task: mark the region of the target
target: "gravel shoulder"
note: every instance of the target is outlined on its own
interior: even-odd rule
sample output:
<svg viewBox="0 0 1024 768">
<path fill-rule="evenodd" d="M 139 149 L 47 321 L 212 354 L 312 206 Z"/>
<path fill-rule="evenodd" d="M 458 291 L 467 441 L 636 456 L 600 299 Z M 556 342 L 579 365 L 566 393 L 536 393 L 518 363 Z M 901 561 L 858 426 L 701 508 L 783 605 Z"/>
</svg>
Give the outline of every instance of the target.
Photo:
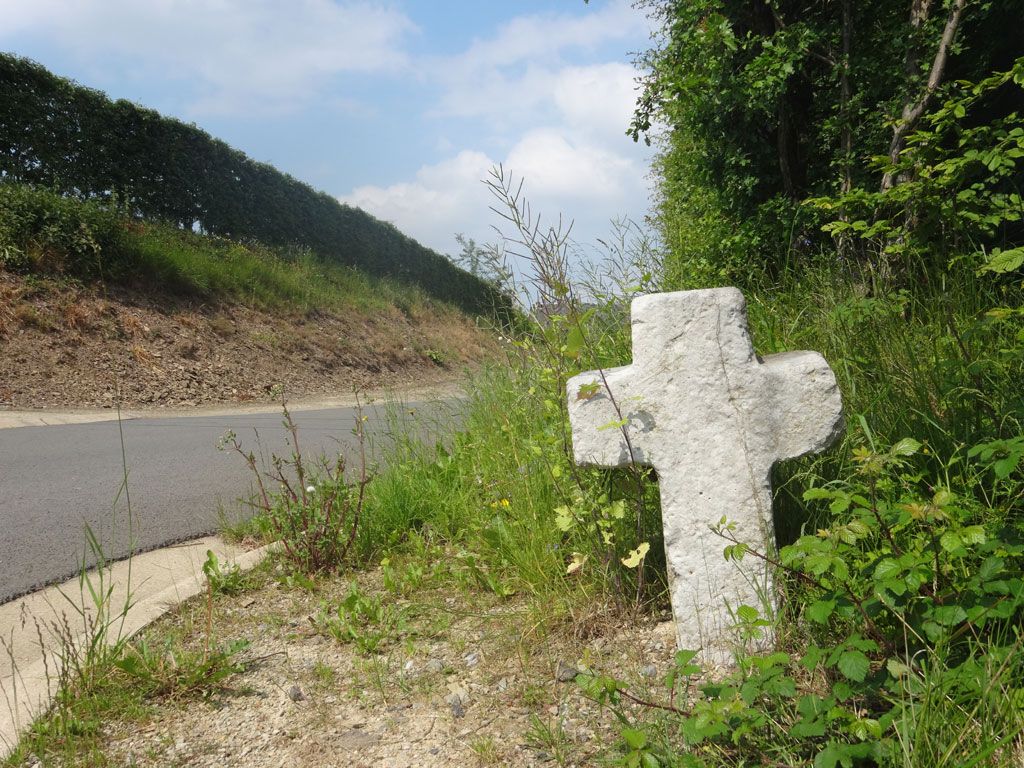
<svg viewBox="0 0 1024 768">
<path fill-rule="evenodd" d="M 141 718 L 108 721 L 103 727 L 102 750 L 111 764 L 166 766 L 411 766 L 492 765 L 497 766 L 592 765 L 616 746 L 620 728 L 612 715 L 584 697 L 571 678 L 584 659 L 590 669 L 632 682 L 634 692 L 647 694 L 671 668 L 674 646 L 672 626 L 665 616 L 641 619 L 637 625 L 604 606 L 591 606 L 592 614 L 553 624 L 542 635 L 526 599 L 504 599 L 461 582 L 449 572 L 407 594 L 384 586 L 380 569 L 318 583 L 313 590 L 285 586 L 264 568 L 264 584 L 240 596 L 214 598 L 211 642 L 216 645 L 243 638 L 251 643 L 239 656 L 246 668 L 228 680 L 224 689 L 207 698 L 169 699 L 155 703 Z M 174 637 L 196 650 L 206 643 L 206 604 L 195 599 L 148 629 L 147 638 Z M 385 609 L 379 621 L 365 617 L 342 639 L 336 606 L 355 589 L 366 601 L 380 600 Z"/>
</svg>

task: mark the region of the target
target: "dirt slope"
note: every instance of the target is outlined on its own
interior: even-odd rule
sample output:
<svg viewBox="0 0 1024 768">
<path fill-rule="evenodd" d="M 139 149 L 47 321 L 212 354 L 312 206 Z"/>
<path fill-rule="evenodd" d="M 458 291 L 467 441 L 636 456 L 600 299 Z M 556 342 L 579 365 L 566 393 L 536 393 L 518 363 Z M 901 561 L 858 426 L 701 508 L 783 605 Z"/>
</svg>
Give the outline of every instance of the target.
<svg viewBox="0 0 1024 768">
<path fill-rule="evenodd" d="M 479 364 L 497 350 L 497 341 L 461 316 L 424 307 L 405 312 L 392 308 L 363 315 L 321 312 L 304 316 L 270 312 L 238 305 L 198 305 L 116 288 L 101 289 L 14 275 L 0 270 L 0 410 L 79 407 L 113 407 L 119 396 L 122 407 L 168 408 L 251 402 L 282 386 L 289 399 L 346 393 L 352 390 L 425 385 L 456 377 L 465 366 Z"/>
</svg>

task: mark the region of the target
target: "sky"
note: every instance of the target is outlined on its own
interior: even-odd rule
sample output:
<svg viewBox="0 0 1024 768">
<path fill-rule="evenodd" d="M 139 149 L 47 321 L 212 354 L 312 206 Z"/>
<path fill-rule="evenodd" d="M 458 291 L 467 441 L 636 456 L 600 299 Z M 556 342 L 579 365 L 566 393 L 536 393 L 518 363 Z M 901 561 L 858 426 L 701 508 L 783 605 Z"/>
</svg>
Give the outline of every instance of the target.
<svg viewBox="0 0 1024 768">
<path fill-rule="evenodd" d="M 628 0 L 516 0 L 401 0 L 374 2 L 343 0 L 0 0 L 0 50 L 31 58 L 57 74 L 196 125 L 239 150 L 398 227 L 402 231 L 441 253 L 458 254 L 455 232 L 488 244 L 511 232 L 490 208 L 496 202 L 482 182 L 498 164 L 522 189 L 542 224 L 573 221 L 572 236 L 583 250 L 610 233 L 612 219 L 643 220 L 650 203 L 650 149 L 625 135 L 637 96 L 632 54 L 649 47 L 650 23 Z"/>
</svg>

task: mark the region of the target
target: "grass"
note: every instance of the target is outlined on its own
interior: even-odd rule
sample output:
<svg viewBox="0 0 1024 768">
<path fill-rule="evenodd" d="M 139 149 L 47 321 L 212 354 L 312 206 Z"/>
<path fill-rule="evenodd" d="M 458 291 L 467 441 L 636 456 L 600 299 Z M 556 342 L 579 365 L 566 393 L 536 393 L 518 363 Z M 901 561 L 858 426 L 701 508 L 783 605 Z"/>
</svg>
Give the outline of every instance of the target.
<svg viewBox="0 0 1024 768">
<path fill-rule="evenodd" d="M 394 307 L 412 319 L 427 311 L 455 313 L 455 309 L 429 298 L 420 288 L 373 276 L 353 268 L 334 264 L 303 248 L 270 247 L 254 242 L 241 242 L 182 230 L 166 224 L 133 219 L 98 203 L 61 197 L 52 192 L 6 183 L 0 185 L 0 268 L 43 276 L 124 283 L 167 295 L 210 302 L 237 303 L 263 309 L 287 309 L 299 314 L 330 310 L 371 315 Z"/>
</svg>

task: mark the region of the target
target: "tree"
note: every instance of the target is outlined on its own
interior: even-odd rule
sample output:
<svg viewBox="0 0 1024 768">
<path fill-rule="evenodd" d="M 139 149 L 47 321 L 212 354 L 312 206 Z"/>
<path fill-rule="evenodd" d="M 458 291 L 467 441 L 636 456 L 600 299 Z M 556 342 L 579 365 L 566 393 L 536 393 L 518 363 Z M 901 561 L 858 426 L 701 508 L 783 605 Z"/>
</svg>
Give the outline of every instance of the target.
<svg viewBox="0 0 1024 768">
<path fill-rule="evenodd" d="M 997 71 L 1009 71 L 1024 52 L 1024 39 L 1015 33 L 1020 6 L 1011 0 L 907 0 L 839 0 L 811 3 L 801 0 L 640 0 L 660 28 L 653 48 L 638 58 L 646 73 L 631 129 L 634 138 L 656 139 L 660 145 L 658 167 L 662 180 L 657 216 L 679 279 L 696 273 L 701 279 L 739 281 L 752 272 L 777 271 L 793 261 L 836 249 L 821 227 L 834 221 L 851 221 L 851 195 L 889 191 L 916 178 L 912 156 L 921 151 L 921 142 L 910 140 L 946 102 L 959 96 L 959 81 L 979 82 Z M 1010 120 L 1021 104 L 1012 87 L 988 92 L 963 127 Z M 867 243 L 835 229 L 842 256 L 870 263 L 879 260 L 888 243 Z M 904 224 L 914 229 L 924 225 L 920 213 L 907 210 Z M 835 198 L 833 207 L 803 205 L 807 199 Z M 942 136 L 947 151 L 955 151 L 956 136 Z M 1017 170 L 1005 184 L 1020 186 L 1024 178 Z"/>
</svg>

